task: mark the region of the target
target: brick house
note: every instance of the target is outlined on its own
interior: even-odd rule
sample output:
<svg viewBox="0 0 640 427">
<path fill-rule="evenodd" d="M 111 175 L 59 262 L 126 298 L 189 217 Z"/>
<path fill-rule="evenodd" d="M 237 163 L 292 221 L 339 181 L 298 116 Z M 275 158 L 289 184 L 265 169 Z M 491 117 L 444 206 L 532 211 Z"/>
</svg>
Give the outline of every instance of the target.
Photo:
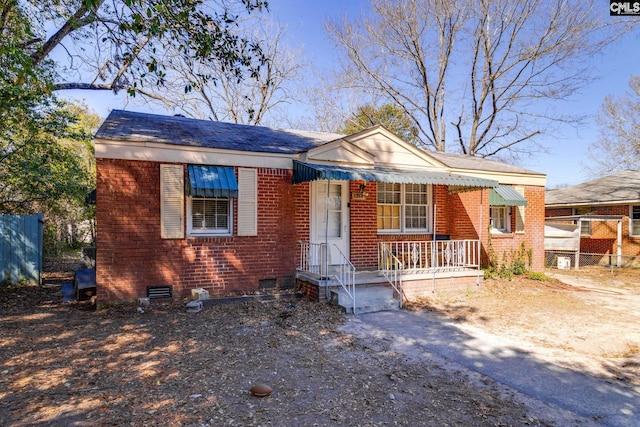
<svg viewBox="0 0 640 427">
<path fill-rule="evenodd" d="M 96 272 L 98 303 L 130 300 L 147 295 L 155 289 L 171 289 L 174 297 L 190 295 L 192 289 L 204 288 L 213 296 L 249 294 L 268 289 L 303 288 L 310 297 L 322 299 L 324 290 L 337 285 L 353 291 L 356 283 L 375 283 L 398 287 L 407 296 L 443 289 L 479 286 L 489 241 L 498 255 L 524 246 L 531 249 L 533 270 L 541 271 L 544 266 L 543 237 L 545 175 L 492 161 L 460 155 L 422 151 L 379 126 L 351 135 L 284 130 L 113 110 L 95 135 L 97 174 L 96 216 L 98 226 Z"/>
<path fill-rule="evenodd" d="M 589 262 L 607 263 L 611 262 L 619 266 L 635 257 L 640 256 L 640 172 L 627 170 L 573 186 L 547 191 L 545 203 L 545 216 L 548 223 L 570 222 L 575 223 L 580 235 L 579 254 L 593 254 L 597 259 Z"/>
</svg>

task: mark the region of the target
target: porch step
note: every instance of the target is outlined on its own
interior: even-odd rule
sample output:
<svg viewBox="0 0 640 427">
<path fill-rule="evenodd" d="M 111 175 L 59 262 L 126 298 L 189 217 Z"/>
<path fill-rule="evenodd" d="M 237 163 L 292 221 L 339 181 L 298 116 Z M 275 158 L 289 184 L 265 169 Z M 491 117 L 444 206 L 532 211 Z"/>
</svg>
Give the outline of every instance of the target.
<svg viewBox="0 0 640 427">
<path fill-rule="evenodd" d="M 382 311 L 398 310 L 400 307 L 400 302 L 393 297 L 393 290 L 385 286 L 357 286 L 355 293 L 356 302 L 355 313 L 354 312 L 353 302 L 351 298 L 343 288 L 335 288 L 330 290 L 331 295 L 330 302 L 344 307 L 347 313 L 361 314 Z"/>
</svg>

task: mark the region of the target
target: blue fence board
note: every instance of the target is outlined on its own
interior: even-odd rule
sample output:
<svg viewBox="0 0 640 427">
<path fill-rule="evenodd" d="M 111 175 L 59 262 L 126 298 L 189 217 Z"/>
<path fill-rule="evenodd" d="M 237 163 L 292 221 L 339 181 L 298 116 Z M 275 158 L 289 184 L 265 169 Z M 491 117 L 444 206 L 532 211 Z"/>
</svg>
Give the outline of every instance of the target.
<svg viewBox="0 0 640 427">
<path fill-rule="evenodd" d="M 0 285 L 9 285 L 25 283 L 39 284 L 41 280 L 43 241 L 43 220 L 42 214 L 32 215 L 14 215 L 2 214 L 0 218 Z"/>
</svg>

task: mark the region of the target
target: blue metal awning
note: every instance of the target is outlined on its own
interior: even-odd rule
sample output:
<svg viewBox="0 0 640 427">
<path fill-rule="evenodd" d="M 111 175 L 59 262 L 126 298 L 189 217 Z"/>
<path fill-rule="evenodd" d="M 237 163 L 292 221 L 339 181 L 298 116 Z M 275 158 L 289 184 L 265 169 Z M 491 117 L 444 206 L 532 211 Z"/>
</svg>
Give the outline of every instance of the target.
<svg viewBox="0 0 640 427">
<path fill-rule="evenodd" d="M 491 206 L 526 206 L 528 203 L 526 199 L 517 191 L 513 187 L 505 185 L 500 185 L 490 190 L 489 198 L 489 202 Z"/>
<path fill-rule="evenodd" d="M 493 180 L 438 171 L 399 170 L 395 169 L 376 168 L 368 169 L 328 165 L 309 164 L 293 160 L 293 184 L 318 180 L 331 180 L 372 181 L 392 183 L 439 184 L 454 187 L 459 191 L 471 188 L 492 188 L 498 186 L 498 182 Z"/>
<path fill-rule="evenodd" d="M 234 173 L 233 167 L 212 166 L 200 165 L 188 165 L 188 177 L 189 181 L 187 190 L 189 195 L 193 197 L 237 197 L 238 193 L 238 185 Z"/>
</svg>

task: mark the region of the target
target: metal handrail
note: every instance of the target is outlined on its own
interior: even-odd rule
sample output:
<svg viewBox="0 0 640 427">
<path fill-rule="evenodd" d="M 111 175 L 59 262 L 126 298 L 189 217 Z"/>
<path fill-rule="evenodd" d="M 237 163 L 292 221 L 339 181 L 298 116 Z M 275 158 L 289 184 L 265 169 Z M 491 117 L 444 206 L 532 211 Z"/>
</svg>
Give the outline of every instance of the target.
<svg viewBox="0 0 640 427">
<path fill-rule="evenodd" d="M 355 315 L 356 307 L 355 278 L 355 274 L 356 268 L 340 249 L 336 244 L 332 244 L 339 255 L 338 271 L 336 275 L 332 275 L 333 278 L 338 281 L 347 294 L 351 297 L 353 306 L 353 312 Z"/>
<path fill-rule="evenodd" d="M 355 280 L 355 273 L 356 269 L 352 262 L 348 259 L 336 244 L 333 245 L 338 255 L 337 272 L 331 275 L 328 270 L 329 261 L 325 258 L 329 256 L 324 243 L 313 243 L 302 241 L 298 241 L 300 248 L 300 262 L 298 270 L 313 273 L 336 281 L 345 291 L 352 300 L 354 313 L 356 305 Z"/>
<path fill-rule="evenodd" d="M 306 271 L 320 275 L 324 269 L 325 263 L 323 255 L 323 247 L 326 246 L 322 243 L 313 243 L 302 241 L 298 241 L 300 248 L 300 263 L 298 269 L 301 271 Z"/>
<path fill-rule="evenodd" d="M 383 264 L 381 269 L 385 278 L 399 296 L 400 307 L 402 308 L 404 298 L 402 288 L 402 270 L 404 270 L 404 266 L 400 259 L 393 254 L 390 249 L 383 242 L 378 246 L 381 250 L 379 259 L 381 259 Z"/>
</svg>

